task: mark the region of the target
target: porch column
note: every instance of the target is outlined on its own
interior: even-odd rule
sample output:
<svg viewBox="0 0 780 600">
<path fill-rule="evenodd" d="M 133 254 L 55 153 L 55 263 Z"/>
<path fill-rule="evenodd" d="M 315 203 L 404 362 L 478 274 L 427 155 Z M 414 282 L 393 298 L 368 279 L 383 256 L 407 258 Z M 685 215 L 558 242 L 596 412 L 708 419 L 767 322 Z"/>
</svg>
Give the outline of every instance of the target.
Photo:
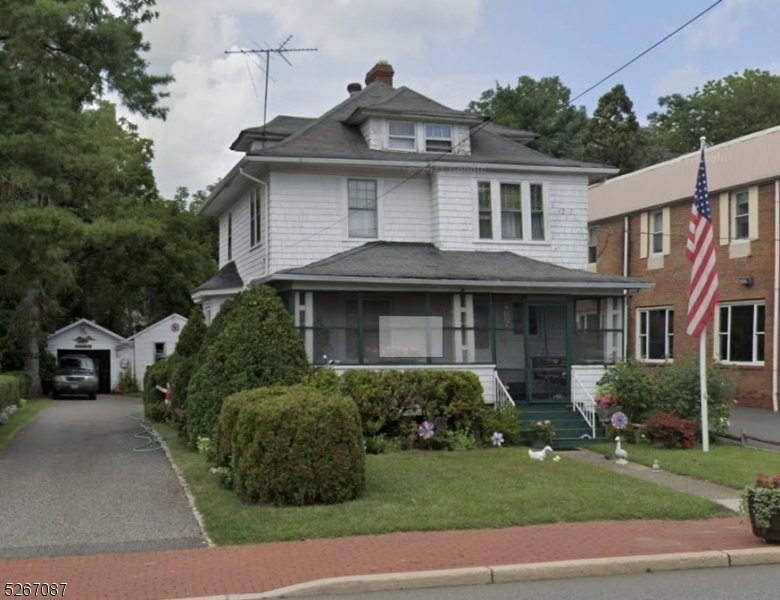
<svg viewBox="0 0 780 600">
<path fill-rule="evenodd" d="M 307 357 L 310 363 L 314 363 L 313 348 L 313 292 L 296 292 L 294 294 L 294 315 L 296 328 L 304 328 L 304 341 Z"/>
</svg>

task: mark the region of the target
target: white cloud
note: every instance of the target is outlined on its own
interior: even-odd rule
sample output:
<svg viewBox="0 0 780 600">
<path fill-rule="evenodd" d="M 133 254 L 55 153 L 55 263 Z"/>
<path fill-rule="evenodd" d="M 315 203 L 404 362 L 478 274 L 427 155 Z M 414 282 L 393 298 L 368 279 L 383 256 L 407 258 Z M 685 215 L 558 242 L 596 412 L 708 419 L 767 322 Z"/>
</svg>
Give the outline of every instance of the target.
<svg viewBox="0 0 780 600">
<path fill-rule="evenodd" d="M 750 28 L 756 15 L 762 8 L 775 4 L 778 0 L 726 0 L 722 5 L 717 7 L 688 29 L 687 38 L 688 49 L 692 51 L 705 47 L 723 47 L 731 45 L 738 41 L 741 34 Z"/>
</svg>

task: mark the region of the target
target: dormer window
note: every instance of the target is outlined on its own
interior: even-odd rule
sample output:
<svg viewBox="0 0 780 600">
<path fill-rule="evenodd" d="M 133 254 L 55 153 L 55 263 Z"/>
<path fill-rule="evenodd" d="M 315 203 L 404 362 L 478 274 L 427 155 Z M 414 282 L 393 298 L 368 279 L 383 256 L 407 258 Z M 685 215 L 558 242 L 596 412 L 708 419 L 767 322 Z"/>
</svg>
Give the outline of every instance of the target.
<svg viewBox="0 0 780 600">
<path fill-rule="evenodd" d="M 450 152 L 452 149 L 452 126 L 448 125 L 425 124 L 425 134 L 426 152 Z"/>
<path fill-rule="evenodd" d="M 389 127 L 388 148 L 396 150 L 401 150 L 414 151 L 416 148 L 416 126 L 414 122 L 394 121 L 389 121 Z"/>
</svg>

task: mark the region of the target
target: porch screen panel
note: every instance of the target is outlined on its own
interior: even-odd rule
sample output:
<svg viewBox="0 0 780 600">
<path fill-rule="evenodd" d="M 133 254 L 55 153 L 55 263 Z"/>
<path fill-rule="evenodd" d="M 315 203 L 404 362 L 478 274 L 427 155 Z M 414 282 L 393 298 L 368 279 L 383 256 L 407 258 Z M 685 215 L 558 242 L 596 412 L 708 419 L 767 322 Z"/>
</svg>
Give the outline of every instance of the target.
<svg viewBox="0 0 780 600">
<path fill-rule="evenodd" d="M 434 326 L 438 332 L 438 347 L 428 348 L 428 332 L 426 328 L 426 294 L 411 292 L 368 292 L 363 294 L 363 323 L 364 359 L 366 363 L 402 362 L 411 363 L 426 363 L 430 351 L 437 351 L 441 356 L 441 336 L 442 324 L 440 319 Z"/>
<path fill-rule="evenodd" d="M 525 353 L 524 338 L 526 331 L 523 320 L 524 308 L 524 296 L 508 294 L 494 294 L 492 310 L 495 327 L 495 359 L 499 375 L 506 384 L 513 397 L 524 397 L 526 380 L 525 365 Z M 530 335 L 536 335 L 538 331 L 538 324 L 532 320 L 529 326 Z"/>
<path fill-rule="evenodd" d="M 358 315 L 358 292 L 313 292 L 314 314 L 313 324 L 314 336 L 314 364 L 320 364 L 324 362 L 323 356 L 327 356 L 344 364 L 355 364 L 359 363 L 358 344 L 359 340 Z"/>
<path fill-rule="evenodd" d="M 623 296 L 604 298 L 583 298 L 575 300 L 575 323 L 573 364 L 603 364 L 618 361 L 623 358 Z"/>
</svg>

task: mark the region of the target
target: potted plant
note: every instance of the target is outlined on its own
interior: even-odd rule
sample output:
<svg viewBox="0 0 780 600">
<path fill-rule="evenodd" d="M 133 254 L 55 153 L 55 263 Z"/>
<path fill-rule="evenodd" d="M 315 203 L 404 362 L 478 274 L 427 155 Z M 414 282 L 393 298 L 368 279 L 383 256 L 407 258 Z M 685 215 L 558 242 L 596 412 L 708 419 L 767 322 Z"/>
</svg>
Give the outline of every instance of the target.
<svg viewBox="0 0 780 600">
<path fill-rule="evenodd" d="M 552 423 L 548 419 L 543 421 L 539 421 L 531 422 L 530 429 L 533 445 L 538 445 L 543 447 L 545 445 L 551 445 L 555 434 L 555 429 Z"/>
<path fill-rule="evenodd" d="M 761 538 L 768 542 L 780 542 L 780 471 L 772 479 L 762 473 L 758 475 L 754 484 L 744 489 L 742 493 L 741 502 L 741 511 L 749 516 L 753 533 L 757 537 Z"/>
</svg>

